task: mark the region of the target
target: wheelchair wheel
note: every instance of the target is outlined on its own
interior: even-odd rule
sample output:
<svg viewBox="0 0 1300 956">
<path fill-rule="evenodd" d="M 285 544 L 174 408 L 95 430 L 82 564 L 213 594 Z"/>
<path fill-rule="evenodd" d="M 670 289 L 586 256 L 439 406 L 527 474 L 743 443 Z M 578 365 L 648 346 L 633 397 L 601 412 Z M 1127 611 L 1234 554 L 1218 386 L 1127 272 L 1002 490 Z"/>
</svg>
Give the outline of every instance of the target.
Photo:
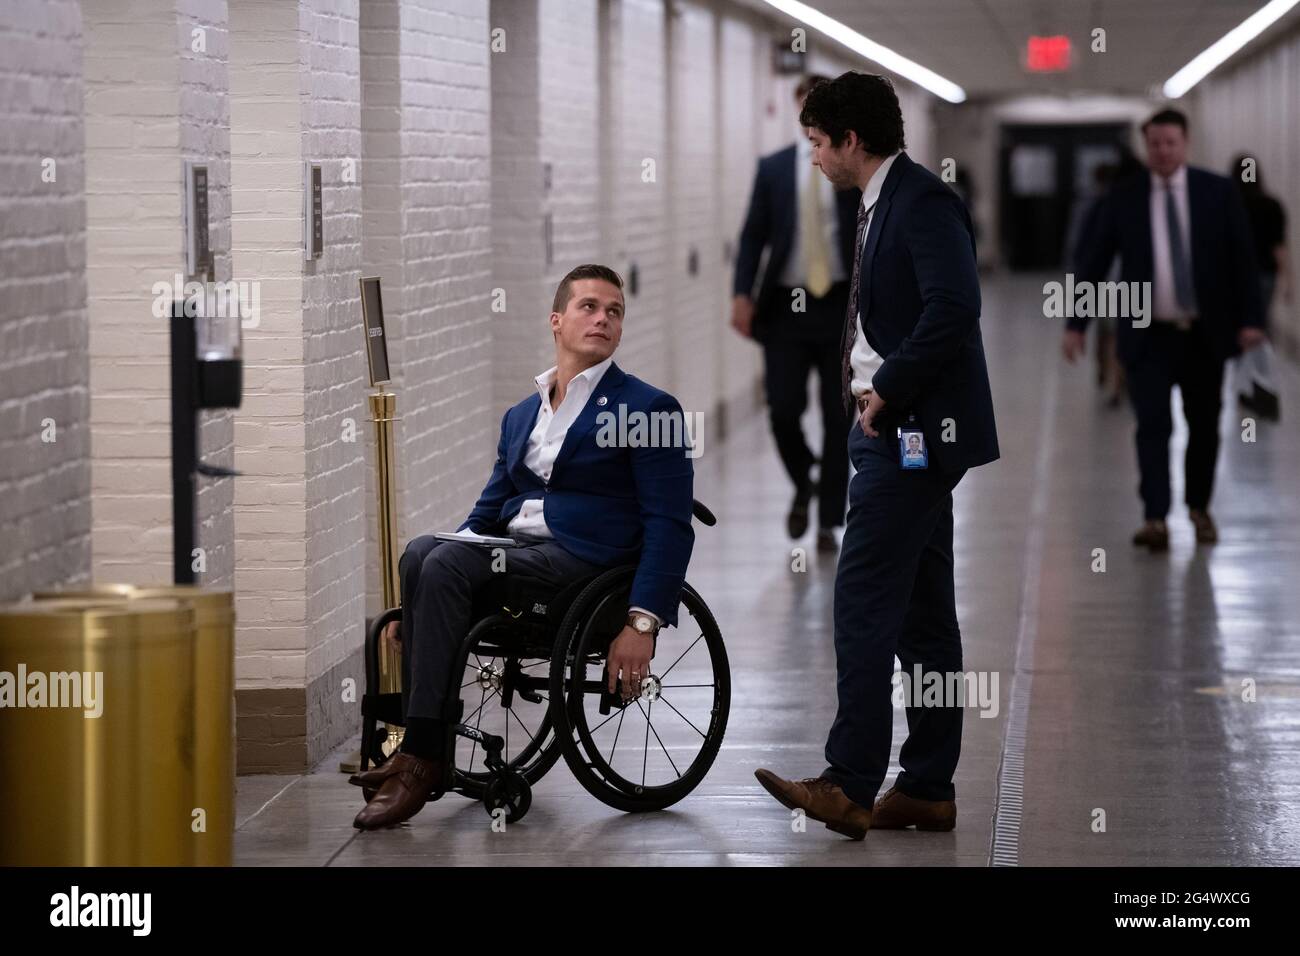
<svg viewBox="0 0 1300 956">
<path fill-rule="evenodd" d="M 516 772 L 509 772 L 495 777 L 487 782 L 482 799 L 485 809 L 491 816 L 495 816 L 498 809 L 505 809 L 505 823 L 514 824 L 524 817 L 531 805 L 531 786 L 522 773 Z"/>
<path fill-rule="evenodd" d="M 605 658 L 611 641 L 623 627 L 634 568 L 619 568 L 602 574 L 573 602 L 560 628 L 551 666 L 551 719 L 557 729 L 565 761 L 584 788 L 607 805 L 629 812 L 654 811 L 672 805 L 690 793 L 706 775 L 718 753 L 725 732 L 730 700 L 729 666 L 720 630 L 704 601 L 688 583 L 683 587 L 677 627 L 663 627 L 658 637 L 650 675 L 642 681 L 641 693 L 627 704 L 606 694 Z"/>
<path fill-rule="evenodd" d="M 501 757 L 506 766 L 520 775 L 526 785 L 536 784 L 559 759 L 560 751 L 550 718 L 548 672 L 550 648 L 520 638 L 510 619 L 499 614 L 479 622 L 465 638 L 453 673 L 459 676 L 456 692 L 464 702 L 466 712 L 460 722 L 503 738 L 505 742 Z M 483 748 L 476 742 L 458 736 L 453 739 L 457 788 L 473 799 L 484 799 L 486 786 L 493 778 Z"/>
</svg>

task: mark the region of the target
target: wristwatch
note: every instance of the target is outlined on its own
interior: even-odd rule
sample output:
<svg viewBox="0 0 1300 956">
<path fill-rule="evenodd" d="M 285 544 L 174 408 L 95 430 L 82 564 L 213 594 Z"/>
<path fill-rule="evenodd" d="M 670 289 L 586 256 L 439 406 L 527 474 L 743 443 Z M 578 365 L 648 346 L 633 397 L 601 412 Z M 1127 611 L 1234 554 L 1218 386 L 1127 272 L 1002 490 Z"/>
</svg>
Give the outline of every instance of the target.
<svg viewBox="0 0 1300 956">
<path fill-rule="evenodd" d="M 636 632 L 645 636 L 655 637 L 660 627 L 658 623 L 651 617 L 647 614 L 634 611 L 629 613 L 627 620 L 628 625 L 632 627 Z"/>
</svg>

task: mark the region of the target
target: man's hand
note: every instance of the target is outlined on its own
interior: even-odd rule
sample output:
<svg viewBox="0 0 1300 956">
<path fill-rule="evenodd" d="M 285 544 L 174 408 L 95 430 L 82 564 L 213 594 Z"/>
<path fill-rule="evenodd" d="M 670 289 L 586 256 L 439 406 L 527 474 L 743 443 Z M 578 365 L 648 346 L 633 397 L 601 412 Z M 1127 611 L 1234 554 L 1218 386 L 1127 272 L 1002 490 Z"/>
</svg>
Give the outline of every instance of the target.
<svg viewBox="0 0 1300 956">
<path fill-rule="evenodd" d="M 1267 336 L 1263 329 L 1248 326 L 1240 329 L 1238 335 L 1238 344 L 1243 352 L 1251 349 L 1261 344 L 1267 340 Z"/>
<path fill-rule="evenodd" d="M 731 325 L 738 333 L 747 338 L 752 338 L 752 328 L 755 308 L 753 302 L 748 296 L 738 295 L 733 298 Z"/>
<path fill-rule="evenodd" d="M 1062 354 L 1067 361 L 1072 364 L 1085 353 L 1086 347 L 1085 333 L 1074 330 L 1067 329 L 1062 340 Z"/>
<path fill-rule="evenodd" d="M 608 690 L 611 695 L 615 692 L 618 678 L 621 672 L 623 679 L 623 698 L 626 702 L 640 695 L 642 679 L 650 675 L 650 663 L 654 647 L 654 639 L 635 630 L 630 626 L 625 626 L 611 644 L 607 658 Z"/>
<path fill-rule="evenodd" d="M 399 652 L 401 651 L 400 625 L 400 621 L 393 621 L 386 625 L 384 629 L 381 633 L 381 639 L 382 643 Z"/>
<path fill-rule="evenodd" d="M 872 390 L 866 394 L 866 405 L 859 403 L 859 423 L 864 433 L 873 438 L 878 437 L 878 433 L 873 426 L 873 420 L 885 406 L 885 402 L 876 390 Z"/>
</svg>

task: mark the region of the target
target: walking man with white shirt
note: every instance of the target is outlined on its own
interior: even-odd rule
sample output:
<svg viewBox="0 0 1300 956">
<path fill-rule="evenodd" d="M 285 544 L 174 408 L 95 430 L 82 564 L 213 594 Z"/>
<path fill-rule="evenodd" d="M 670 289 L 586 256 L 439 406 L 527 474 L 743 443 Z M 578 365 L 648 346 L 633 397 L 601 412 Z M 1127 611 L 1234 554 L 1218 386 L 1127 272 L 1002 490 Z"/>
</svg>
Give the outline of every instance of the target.
<svg viewBox="0 0 1300 956">
<path fill-rule="evenodd" d="M 1137 422 L 1136 441 L 1144 519 L 1132 542 L 1156 552 L 1168 549 L 1167 515 L 1171 506 L 1169 443 L 1172 432 L 1171 389 L 1179 386 L 1189 437 L 1185 455 L 1185 500 L 1197 543 L 1214 544 L 1219 534 L 1209 511 L 1218 452 L 1223 369 L 1226 359 L 1265 340 L 1264 316 L 1252 236 L 1240 192 L 1224 177 L 1186 165 L 1188 142 L 1186 116 L 1166 108 L 1142 125 L 1149 170 L 1116 185 L 1085 225 L 1079 244 L 1077 284 L 1104 280 L 1116 255 L 1120 257 L 1120 282 L 1151 284 L 1151 316 L 1137 324 L 1121 316 L 1117 329 L 1117 350 L 1124 367 Z M 1087 318 L 1070 318 L 1064 335 L 1063 354 L 1072 363 L 1083 351 Z"/>
<path fill-rule="evenodd" d="M 853 186 L 838 192 L 812 164 L 812 146 L 801 132 L 795 144 L 760 159 L 736 257 L 733 282 L 732 325 L 737 332 L 762 344 L 764 352 L 764 385 L 773 437 L 780 457 L 795 489 L 786 521 L 790 537 L 801 538 L 808 529 L 811 500 L 818 497 L 817 550 L 831 554 L 839 547 L 834 532 L 843 522 L 848 481 L 848 454 L 841 439 L 851 419 L 842 408 L 839 346 L 852 269 L 854 224 L 861 191 Z M 809 373 L 816 369 L 822 421 L 821 461 L 816 483 L 810 474 L 815 458 L 800 423 L 807 406 Z M 810 88 L 828 79 L 814 75 L 803 78 L 796 87 L 795 98 L 800 110 Z M 759 277 L 763 250 L 769 252 L 766 266 Z"/>
<path fill-rule="evenodd" d="M 460 531 L 511 536 L 518 546 L 504 549 L 504 570 L 563 585 L 611 567 L 636 563 L 626 625 L 611 643 L 606 659 L 611 693 L 620 681 L 625 697 L 634 697 L 649 669 L 659 627 L 675 623 L 692 546 L 693 471 L 690 444 L 613 445 L 601 440 L 597 422 L 601 412 L 654 416 L 683 415 L 674 397 L 624 372 L 612 360 L 622 334 L 624 303 L 620 276 L 603 265 L 583 265 L 569 272 L 557 289 L 550 320 L 557 364 L 534 378 L 535 391 L 504 414 L 494 470 Z M 351 781 L 378 791 L 353 822 L 361 830 L 401 824 L 450 787 L 454 756 L 448 745 L 449 711 L 459 697 L 451 684 L 454 655 L 470 628 L 474 595 L 498 573 L 493 549 L 424 535 L 410 541 L 399 563 L 403 615 L 401 623 L 405 733 L 400 751 L 376 770 L 354 776 Z M 686 435 L 684 426 L 669 433 Z"/>
<path fill-rule="evenodd" d="M 956 817 L 954 775 L 960 750 L 962 713 L 959 701 L 930 706 L 912 699 L 907 706 L 908 737 L 900 752 L 897 784 L 876 801 L 888 769 L 892 736 L 894 655 L 907 673 L 951 675 L 962 670 L 961 636 L 956 614 L 953 568 L 953 491 L 967 470 L 999 458 L 990 388 L 979 325 L 980 303 L 972 222 L 958 194 L 906 155 L 901 109 L 887 78 L 850 72 L 810 91 L 799 121 L 808 128 L 815 163 L 835 187 L 860 186 L 863 196 L 857 219 L 857 250 L 841 351 L 843 401 L 858 412 L 846 441 L 856 471 L 849 488 L 849 512 L 836 576 L 834 614 L 838 708 L 825 746 L 826 767 L 818 777 L 789 781 L 764 768 L 755 772 L 760 783 L 778 801 L 855 840 L 872 828 L 953 829 Z"/>
</svg>

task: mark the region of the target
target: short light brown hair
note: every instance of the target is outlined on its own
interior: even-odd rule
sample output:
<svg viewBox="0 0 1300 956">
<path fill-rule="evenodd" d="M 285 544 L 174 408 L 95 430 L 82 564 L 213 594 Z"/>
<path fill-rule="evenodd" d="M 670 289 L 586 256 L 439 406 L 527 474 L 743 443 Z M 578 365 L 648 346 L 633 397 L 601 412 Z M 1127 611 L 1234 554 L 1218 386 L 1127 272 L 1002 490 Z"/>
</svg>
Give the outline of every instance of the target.
<svg viewBox="0 0 1300 956">
<path fill-rule="evenodd" d="M 619 274 L 609 267 L 598 264 L 584 264 L 576 267 L 563 277 L 557 288 L 553 304 L 553 313 L 564 313 L 572 297 L 572 284 L 576 281 L 586 279 L 597 279 L 605 281 L 615 286 L 622 292 L 623 282 Z"/>
<path fill-rule="evenodd" d="M 801 104 L 810 90 L 814 87 L 825 83 L 830 82 L 830 78 L 819 74 L 808 74 L 801 78 L 795 89 L 795 97 Z"/>
</svg>

